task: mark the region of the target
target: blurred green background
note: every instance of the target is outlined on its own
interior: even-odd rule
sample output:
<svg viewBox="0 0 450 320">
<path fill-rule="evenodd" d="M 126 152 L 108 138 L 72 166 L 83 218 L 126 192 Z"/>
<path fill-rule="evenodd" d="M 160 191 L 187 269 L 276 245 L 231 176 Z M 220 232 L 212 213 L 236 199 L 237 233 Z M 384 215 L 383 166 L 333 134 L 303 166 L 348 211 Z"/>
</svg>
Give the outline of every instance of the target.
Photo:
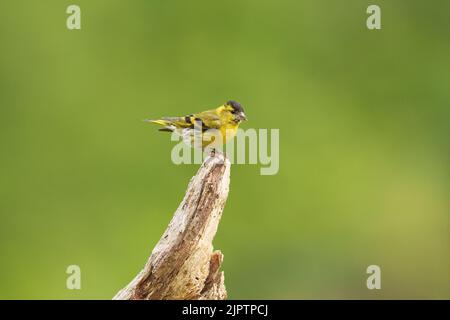
<svg viewBox="0 0 450 320">
<path fill-rule="evenodd" d="M 49 1 L 2 0 L 0 4 L 0 149 L 0 299 L 109 299 L 138 273 L 167 225 L 198 165 L 173 165 L 169 157 L 173 144 L 168 136 L 141 122 L 142 118 L 169 115 L 182 115 L 218 106 L 230 98 L 242 103 L 250 120 L 243 128 L 280 128 L 280 172 L 274 176 L 260 176 L 258 165 L 233 165 L 229 198 L 214 245 L 225 254 L 224 269 L 230 299 L 402 298 L 450 298 L 450 123 L 450 1 L 432 1 L 235 0 L 227 1 L 99 0 Z M 365 26 L 367 5 L 376 3 L 382 8 L 382 30 L 370 32 Z M 66 7 L 72 3 L 82 7 L 82 31 L 69 31 L 66 27 Z M 66 267 L 74 263 L 82 267 L 82 290 L 66 290 Z M 381 291 L 366 289 L 366 268 L 373 263 L 382 267 Z"/>
</svg>

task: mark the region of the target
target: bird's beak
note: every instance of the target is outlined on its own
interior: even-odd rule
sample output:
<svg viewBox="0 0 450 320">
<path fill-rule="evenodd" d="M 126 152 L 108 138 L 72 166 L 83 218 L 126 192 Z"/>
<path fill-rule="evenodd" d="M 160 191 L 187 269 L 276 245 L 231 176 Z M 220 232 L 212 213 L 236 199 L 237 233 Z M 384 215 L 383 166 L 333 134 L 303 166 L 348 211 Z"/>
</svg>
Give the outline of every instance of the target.
<svg viewBox="0 0 450 320">
<path fill-rule="evenodd" d="M 247 119 L 247 118 L 244 112 L 240 112 L 238 115 L 238 119 L 241 121 L 246 121 Z"/>
</svg>

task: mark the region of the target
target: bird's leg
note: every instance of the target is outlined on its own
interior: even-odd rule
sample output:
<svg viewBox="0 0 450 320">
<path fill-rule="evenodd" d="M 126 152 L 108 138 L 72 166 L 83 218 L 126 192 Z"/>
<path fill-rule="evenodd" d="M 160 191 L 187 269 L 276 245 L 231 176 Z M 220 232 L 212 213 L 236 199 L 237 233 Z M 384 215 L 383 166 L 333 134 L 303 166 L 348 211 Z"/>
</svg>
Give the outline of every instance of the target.
<svg viewBox="0 0 450 320">
<path fill-rule="evenodd" d="M 208 152 L 210 157 L 224 157 L 222 158 L 227 159 L 226 153 L 221 151 L 221 149 L 218 149 L 213 147 L 209 147 L 207 152 Z"/>
</svg>

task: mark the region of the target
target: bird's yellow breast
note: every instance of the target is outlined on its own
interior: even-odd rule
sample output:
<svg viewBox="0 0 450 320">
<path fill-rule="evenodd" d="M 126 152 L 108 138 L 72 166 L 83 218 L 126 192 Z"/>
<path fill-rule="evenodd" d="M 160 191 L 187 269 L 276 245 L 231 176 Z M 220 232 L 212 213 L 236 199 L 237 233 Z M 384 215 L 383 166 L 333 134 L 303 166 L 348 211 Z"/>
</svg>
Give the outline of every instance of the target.
<svg viewBox="0 0 450 320">
<path fill-rule="evenodd" d="M 226 142 L 234 138 L 237 132 L 237 131 L 239 124 L 233 122 L 229 122 L 229 123 L 223 126 L 222 125 L 221 132 L 223 140 L 223 144 L 228 143 Z"/>
<path fill-rule="evenodd" d="M 204 149 L 204 147 L 217 148 L 225 144 L 232 139 L 236 135 L 239 124 L 234 123 L 230 122 L 221 126 L 217 132 L 217 130 L 209 130 L 202 133 L 202 145 Z M 220 136 L 216 135 L 219 131 Z"/>
</svg>

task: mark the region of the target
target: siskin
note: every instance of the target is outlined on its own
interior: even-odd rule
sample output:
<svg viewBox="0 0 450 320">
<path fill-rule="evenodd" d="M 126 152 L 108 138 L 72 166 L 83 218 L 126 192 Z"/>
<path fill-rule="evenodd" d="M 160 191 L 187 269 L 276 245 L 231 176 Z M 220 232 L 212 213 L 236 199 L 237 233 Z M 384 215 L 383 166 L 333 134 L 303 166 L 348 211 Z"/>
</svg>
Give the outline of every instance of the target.
<svg viewBox="0 0 450 320">
<path fill-rule="evenodd" d="M 224 144 L 235 136 L 240 123 L 247 120 L 244 110 L 238 102 L 231 100 L 215 109 L 202 112 L 181 117 L 163 117 L 159 119 L 147 119 L 143 121 L 157 124 L 163 126 L 159 131 L 174 132 L 183 138 L 185 143 L 196 148 L 206 149 L 206 148 L 214 150 L 218 147 Z"/>
</svg>

